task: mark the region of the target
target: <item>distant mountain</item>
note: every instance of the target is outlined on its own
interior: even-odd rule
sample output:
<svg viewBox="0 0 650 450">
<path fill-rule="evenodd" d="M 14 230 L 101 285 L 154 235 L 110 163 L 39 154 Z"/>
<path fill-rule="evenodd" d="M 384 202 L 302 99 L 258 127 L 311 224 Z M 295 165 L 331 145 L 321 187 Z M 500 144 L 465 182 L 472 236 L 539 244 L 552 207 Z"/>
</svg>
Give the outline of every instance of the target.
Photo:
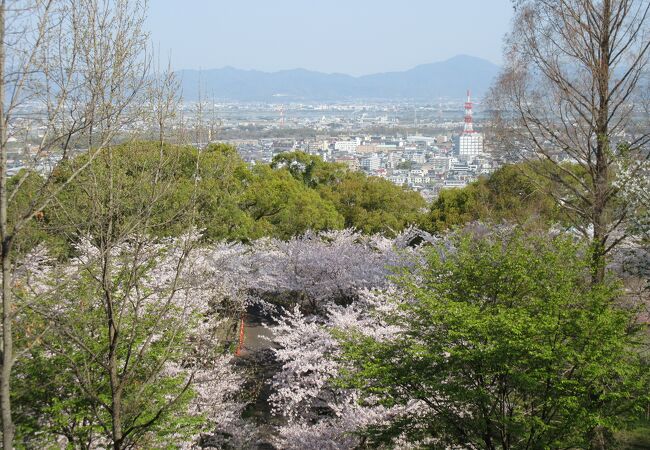
<svg viewBox="0 0 650 450">
<path fill-rule="evenodd" d="M 442 62 L 422 65 L 406 71 L 381 73 L 357 77 L 343 74 L 329 74 L 300 69 L 279 71 L 270 73 L 254 70 L 241 70 L 230 67 L 202 71 L 192 70 L 184 70 L 177 72 L 181 82 L 184 99 L 189 100 L 197 100 L 200 83 L 202 93 L 208 97 L 223 100 L 256 101 L 335 101 L 359 99 L 374 100 L 401 100 L 432 101 L 441 97 L 454 98 L 462 98 L 469 87 L 478 96 L 485 94 L 499 71 L 499 66 L 480 58 L 462 55 Z"/>
</svg>

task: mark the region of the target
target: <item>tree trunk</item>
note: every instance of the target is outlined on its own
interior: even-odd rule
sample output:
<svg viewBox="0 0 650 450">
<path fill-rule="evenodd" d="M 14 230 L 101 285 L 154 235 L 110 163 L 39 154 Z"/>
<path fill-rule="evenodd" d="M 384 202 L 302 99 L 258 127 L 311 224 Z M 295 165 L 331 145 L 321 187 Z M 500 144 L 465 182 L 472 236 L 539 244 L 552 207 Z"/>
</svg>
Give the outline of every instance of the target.
<svg viewBox="0 0 650 450">
<path fill-rule="evenodd" d="M 605 275 L 605 258 L 607 237 L 606 233 L 607 225 L 606 211 L 607 197 L 607 192 L 609 181 L 609 131 L 610 55 L 610 31 L 612 11 L 611 0 L 603 0 L 602 21 L 598 53 L 600 66 L 596 68 L 598 89 L 598 107 L 596 119 L 596 163 L 594 179 L 593 218 L 592 262 L 593 282 L 598 283 L 603 282 Z"/>
<path fill-rule="evenodd" d="M 105 269 L 105 296 L 107 316 L 109 347 L 109 359 L 108 363 L 109 367 L 109 375 L 111 391 L 111 413 L 113 449 L 118 450 L 122 447 L 122 413 L 121 409 L 122 405 L 122 387 L 119 375 L 117 352 L 119 334 L 115 321 L 114 306 L 110 290 L 107 289 L 108 277 L 110 272 L 106 273 L 108 269 L 108 257 L 107 257 Z"/>
<path fill-rule="evenodd" d="M 103 264 L 104 264 L 102 276 L 106 312 L 107 326 L 109 348 L 108 351 L 108 361 L 109 377 L 111 392 L 111 415 L 113 450 L 120 450 L 122 443 L 122 417 L 121 413 L 122 401 L 122 388 L 119 373 L 117 353 L 118 353 L 118 347 L 119 331 L 117 327 L 112 294 L 112 288 L 110 280 L 111 263 L 110 256 L 110 250 L 106 249 Z M 109 231 L 111 222 L 109 219 Z"/>
<path fill-rule="evenodd" d="M 11 239 L 9 235 L 7 213 L 8 208 L 7 177 L 7 168 L 6 127 L 4 110 L 5 90 L 5 61 L 6 57 L 5 48 L 5 16 L 6 0 L 2 0 L 0 4 L 0 253 L 0 262 L 2 274 L 2 366 L 0 374 L 0 404 L 2 420 L 3 449 L 13 449 L 14 427 L 12 420 L 10 392 L 11 393 L 10 379 L 13 362 L 13 351 L 12 318 L 13 311 L 11 285 L 12 281 L 11 272 L 11 262 L 10 257 Z"/>
<path fill-rule="evenodd" d="M 9 241 L 5 238 L 2 243 L 2 254 L 1 258 L 2 270 L 2 292 L 3 300 L 2 321 L 3 329 L 2 336 L 3 340 L 2 353 L 2 366 L 0 384 L 0 399 L 2 415 L 3 449 L 13 449 L 14 427 L 12 420 L 10 393 L 11 395 L 10 379 L 13 362 L 12 310 L 11 275 L 10 266 L 11 262 L 9 256 Z M 4 220 L 2 224 L 6 229 L 6 204 L 0 207 L 0 220 Z M 6 199 L 5 186 L 1 186 L 2 192 L 0 195 L 3 200 Z M 2 164 L 6 163 L 6 156 L 2 156 L 3 161 Z M 1 178 L 5 179 L 4 171 Z"/>
<path fill-rule="evenodd" d="M 116 353 L 117 349 L 113 348 L 113 342 L 117 341 L 113 338 L 117 335 L 113 326 L 109 327 L 109 335 L 111 335 L 111 351 L 109 359 L 111 392 L 112 396 L 111 403 L 112 427 L 113 450 L 120 450 L 122 443 L 122 424 L 121 409 L 122 391 L 118 373 Z"/>
<path fill-rule="evenodd" d="M 107 220 L 104 241 L 102 246 L 103 254 L 103 268 L 102 279 L 105 302 L 109 349 L 108 361 L 109 367 L 109 375 L 111 391 L 111 408 L 112 430 L 113 450 L 121 450 L 123 436 L 122 431 L 122 397 L 123 387 L 119 376 L 118 357 L 118 349 L 120 334 L 117 320 L 113 295 L 114 289 L 111 279 L 112 262 L 111 253 L 111 244 L 113 236 L 114 198 L 114 181 L 113 177 L 114 171 L 112 153 L 110 146 L 108 150 L 109 166 L 109 216 Z"/>
</svg>

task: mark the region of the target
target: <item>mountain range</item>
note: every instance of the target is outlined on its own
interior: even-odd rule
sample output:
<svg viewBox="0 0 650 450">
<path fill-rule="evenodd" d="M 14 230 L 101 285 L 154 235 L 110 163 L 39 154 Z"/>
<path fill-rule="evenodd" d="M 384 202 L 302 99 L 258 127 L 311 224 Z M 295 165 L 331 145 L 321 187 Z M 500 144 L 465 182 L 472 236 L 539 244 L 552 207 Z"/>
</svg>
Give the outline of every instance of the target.
<svg viewBox="0 0 650 450">
<path fill-rule="evenodd" d="M 409 70 L 371 74 L 358 77 L 335 73 L 330 74 L 302 69 L 285 70 L 274 72 L 266 72 L 255 70 L 242 70 L 230 67 L 207 70 L 182 70 L 177 72 L 181 85 L 184 99 L 192 101 L 197 100 L 200 92 L 204 98 L 213 98 L 217 100 L 255 101 L 278 102 L 369 100 L 434 101 L 440 98 L 459 99 L 463 98 L 467 89 L 471 89 L 474 95 L 479 97 L 485 94 L 499 72 L 500 67 L 485 59 L 464 55 L 460 55 L 444 61 L 420 65 Z"/>
</svg>

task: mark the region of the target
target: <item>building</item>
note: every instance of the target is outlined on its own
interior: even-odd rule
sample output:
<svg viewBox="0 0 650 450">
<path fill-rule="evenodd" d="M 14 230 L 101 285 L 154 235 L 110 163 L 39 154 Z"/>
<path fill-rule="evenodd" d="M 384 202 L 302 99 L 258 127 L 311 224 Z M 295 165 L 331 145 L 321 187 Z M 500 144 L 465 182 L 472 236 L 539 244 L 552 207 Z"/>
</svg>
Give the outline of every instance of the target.
<svg viewBox="0 0 650 450">
<path fill-rule="evenodd" d="M 345 156 L 347 157 L 342 157 L 336 158 L 334 162 L 347 165 L 350 170 L 352 171 L 356 171 L 360 169 L 359 161 L 358 159 L 352 156 Z"/>
<path fill-rule="evenodd" d="M 335 150 L 339 152 L 350 153 L 354 153 L 361 143 L 359 139 L 355 140 L 336 141 L 334 146 Z"/>
<path fill-rule="evenodd" d="M 420 164 L 424 164 L 426 161 L 426 156 L 425 152 L 417 150 L 410 150 L 412 151 L 404 152 L 404 158 L 415 163 Z"/>
<path fill-rule="evenodd" d="M 445 188 L 463 188 L 463 187 L 467 186 L 468 182 L 465 180 L 458 179 L 454 178 L 450 178 L 450 179 L 445 180 L 444 185 Z"/>
<path fill-rule="evenodd" d="M 467 101 L 465 104 L 465 123 L 464 130 L 460 136 L 456 139 L 456 152 L 459 159 L 465 160 L 469 160 L 483 153 L 483 135 L 475 131 L 473 127 L 473 105 L 471 101 L 471 94 L 469 90 L 467 93 Z"/>
<path fill-rule="evenodd" d="M 365 145 L 359 145 L 356 149 L 356 153 L 364 154 L 375 153 L 389 153 L 397 151 L 398 147 L 396 145 L 374 144 L 367 144 Z"/>
<path fill-rule="evenodd" d="M 381 160 L 379 156 L 374 154 L 361 160 L 361 167 L 364 171 L 369 172 L 373 172 L 380 168 Z"/>
<path fill-rule="evenodd" d="M 459 136 L 457 140 L 457 154 L 460 159 L 466 160 L 470 160 L 477 156 L 481 155 L 483 152 L 483 134 L 476 132 L 470 133 L 464 133 Z"/>
<path fill-rule="evenodd" d="M 406 177 L 402 175 L 392 175 L 394 176 L 389 176 L 388 179 L 392 182 L 397 185 L 403 185 L 407 183 L 407 177 Z"/>
<path fill-rule="evenodd" d="M 433 170 L 437 172 L 447 172 L 451 167 L 452 163 L 452 159 L 447 157 L 434 157 L 429 160 L 428 167 Z"/>
<path fill-rule="evenodd" d="M 410 143 L 420 143 L 424 144 L 428 146 L 432 146 L 436 144 L 438 140 L 434 137 L 430 137 L 419 135 L 415 135 L 413 136 L 408 136 L 406 140 Z"/>
</svg>

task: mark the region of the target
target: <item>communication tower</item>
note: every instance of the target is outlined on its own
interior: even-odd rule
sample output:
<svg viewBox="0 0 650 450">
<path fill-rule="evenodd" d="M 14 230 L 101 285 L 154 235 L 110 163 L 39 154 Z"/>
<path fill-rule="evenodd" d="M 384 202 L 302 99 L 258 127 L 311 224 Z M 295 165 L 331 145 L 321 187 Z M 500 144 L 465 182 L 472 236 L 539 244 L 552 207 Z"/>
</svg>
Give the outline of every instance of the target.
<svg viewBox="0 0 650 450">
<path fill-rule="evenodd" d="M 465 104 L 465 117 L 464 134 L 470 134 L 475 133 L 473 126 L 473 104 L 471 100 L 471 92 L 469 89 L 467 92 L 467 100 Z"/>
</svg>

